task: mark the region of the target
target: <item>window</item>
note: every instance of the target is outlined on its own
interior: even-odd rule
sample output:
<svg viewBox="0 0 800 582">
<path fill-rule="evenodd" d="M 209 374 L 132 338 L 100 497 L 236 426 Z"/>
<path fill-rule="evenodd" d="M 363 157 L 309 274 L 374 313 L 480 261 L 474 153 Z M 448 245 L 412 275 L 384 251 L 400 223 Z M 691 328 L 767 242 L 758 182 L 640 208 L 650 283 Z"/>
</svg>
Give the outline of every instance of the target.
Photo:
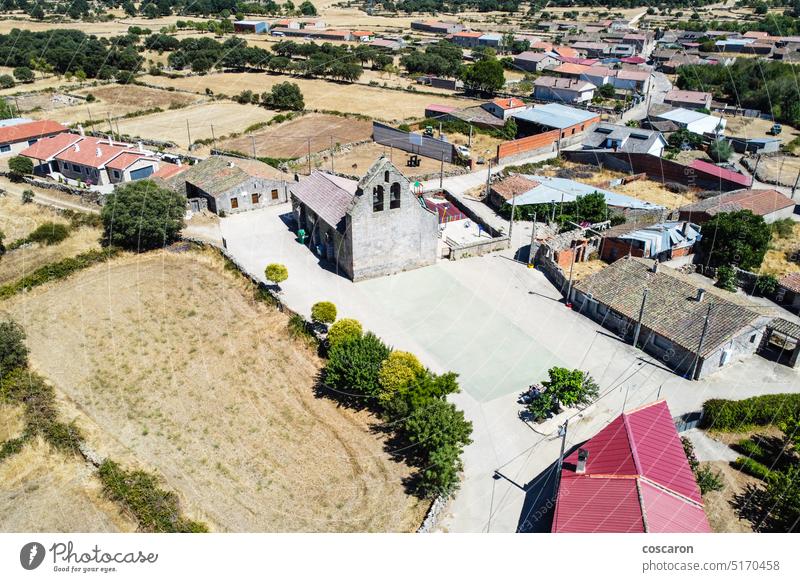
<svg viewBox="0 0 800 582">
<path fill-rule="evenodd" d="M 390 192 L 390 209 L 400 208 L 400 202 L 401 188 L 399 182 L 395 182 L 391 185 Z"/>
<path fill-rule="evenodd" d="M 278 189 L 273 189 L 271 192 L 271 196 L 272 200 L 278 200 L 279 198 L 279 194 Z"/>
<path fill-rule="evenodd" d="M 390 173 L 388 170 L 384 172 L 384 181 L 388 183 L 390 180 Z"/>
<path fill-rule="evenodd" d="M 4 145 L 0 145 L 0 152 L 7 152 L 11 151 L 11 146 L 7 144 L 2 144 Z"/>
<path fill-rule="evenodd" d="M 81 173 L 81 166 L 80 166 L 76 164 L 72 164 L 73 170 L 74 171 L 78 173 Z"/>
<path fill-rule="evenodd" d="M 664 337 L 653 334 L 653 342 L 655 346 L 661 349 L 667 350 L 672 348 L 672 342 Z"/>
<path fill-rule="evenodd" d="M 238 207 L 238 198 L 234 197 L 232 197 L 230 202 L 232 210 L 233 209 L 237 209 Z"/>
<path fill-rule="evenodd" d="M 384 207 L 384 190 L 383 186 L 377 185 L 373 190 L 373 212 L 383 211 Z"/>
<path fill-rule="evenodd" d="M 260 196 L 259 193 L 252 193 L 251 196 L 251 200 L 252 204 L 258 204 L 260 200 Z"/>
<path fill-rule="evenodd" d="M 33 138 L 28 141 L 28 145 L 30 146 L 34 144 L 38 141 L 38 138 Z"/>
<path fill-rule="evenodd" d="M 749 340 L 749 341 L 751 344 L 755 343 L 756 337 L 757 339 L 757 334 L 752 334 Z"/>
<path fill-rule="evenodd" d="M 118 170 L 114 169 L 116 170 L 112 170 L 113 174 L 113 176 L 115 179 L 119 179 L 120 178 L 120 174 Z"/>
</svg>

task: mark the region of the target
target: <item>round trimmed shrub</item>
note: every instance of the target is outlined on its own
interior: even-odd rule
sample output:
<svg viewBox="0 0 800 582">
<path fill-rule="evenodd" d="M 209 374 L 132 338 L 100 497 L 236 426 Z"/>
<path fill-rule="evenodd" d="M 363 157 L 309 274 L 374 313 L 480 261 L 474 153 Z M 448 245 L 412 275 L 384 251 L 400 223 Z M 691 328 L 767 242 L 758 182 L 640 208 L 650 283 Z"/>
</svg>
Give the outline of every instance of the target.
<svg viewBox="0 0 800 582">
<path fill-rule="evenodd" d="M 329 328 L 327 338 L 330 346 L 332 347 L 339 343 L 362 337 L 363 329 L 359 321 L 347 317 L 336 322 Z"/>
<path fill-rule="evenodd" d="M 337 314 L 337 310 L 334 303 L 326 301 L 322 301 L 314 304 L 311 311 L 311 318 L 314 323 L 332 324 L 336 320 Z"/>
</svg>

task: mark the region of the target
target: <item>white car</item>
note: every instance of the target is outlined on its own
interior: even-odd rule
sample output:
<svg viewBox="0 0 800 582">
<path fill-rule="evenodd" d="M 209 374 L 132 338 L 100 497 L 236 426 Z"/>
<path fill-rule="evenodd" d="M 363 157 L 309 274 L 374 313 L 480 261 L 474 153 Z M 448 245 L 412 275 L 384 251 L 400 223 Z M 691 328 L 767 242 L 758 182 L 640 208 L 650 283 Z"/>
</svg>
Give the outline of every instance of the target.
<svg viewBox="0 0 800 582">
<path fill-rule="evenodd" d="M 464 158 L 470 158 L 471 154 L 470 149 L 466 146 L 462 145 L 458 145 L 457 144 L 456 149 L 459 155 Z"/>
</svg>

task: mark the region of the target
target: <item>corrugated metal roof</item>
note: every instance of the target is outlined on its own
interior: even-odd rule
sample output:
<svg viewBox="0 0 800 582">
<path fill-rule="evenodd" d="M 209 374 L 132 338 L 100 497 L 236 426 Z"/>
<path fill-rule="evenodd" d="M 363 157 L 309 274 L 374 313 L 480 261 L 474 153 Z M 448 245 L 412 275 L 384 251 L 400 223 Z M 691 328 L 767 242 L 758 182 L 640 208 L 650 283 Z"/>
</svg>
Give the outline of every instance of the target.
<svg viewBox="0 0 800 582">
<path fill-rule="evenodd" d="M 718 178 L 739 184 L 745 186 L 750 186 L 752 183 L 752 178 L 731 170 L 719 167 L 714 164 L 697 159 L 692 162 L 691 167 L 704 172 Z"/>
<path fill-rule="evenodd" d="M 564 129 L 573 125 L 583 123 L 600 116 L 594 112 L 578 109 L 555 103 L 547 103 L 549 104 L 538 105 L 531 109 L 511 114 L 515 118 L 553 128 Z"/>
<path fill-rule="evenodd" d="M 585 473 L 575 473 L 579 449 L 565 458 L 552 529 L 556 532 L 707 532 L 710 528 L 702 508 L 702 499 L 665 400 L 622 414 L 580 447 L 589 453 Z"/>
<path fill-rule="evenodd" d="M 539 185 L 519 196 L 516 201 L 518 205 L 554 202 L 571 202 L 582 196 L 596 192 L 602 193 L 605 197 L 606 203 L 612 206 L 627 208 L 646 209 L 662 209 L 663 207 L 635 198 L 579 182 L 563 178 L 533 175 L 525 175 L 525 178 L 539 183 Z"/>
</svg>

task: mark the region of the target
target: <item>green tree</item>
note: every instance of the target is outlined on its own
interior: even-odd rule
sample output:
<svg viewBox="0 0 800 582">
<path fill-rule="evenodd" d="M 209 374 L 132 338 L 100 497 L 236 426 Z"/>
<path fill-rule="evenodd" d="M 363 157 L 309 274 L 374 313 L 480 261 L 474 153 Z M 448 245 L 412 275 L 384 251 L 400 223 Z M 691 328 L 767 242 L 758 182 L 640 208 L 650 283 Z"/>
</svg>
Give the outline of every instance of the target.
<svg viewBox="0 0 800 582">
<path fill-rule="evenodd" d="M 360 396 L 375 398 L 380 394 L 381 388 L 379 376 L 383 361 L 388 357 L 391 351 L 377 336 L 369 332 L 362 336 L 335 343 L 330 349 L 324 375 L 325 383 L 339 392 L 345 399 Z"/>
<path fill-rule="evenodd" d="M 415 410 L 427 406 L 431 400 L 443 400 L 450 394 L 454 394 L 460 391 L 456 374 L 451 372 L 439 375 L 435 374 L 424 368 L 422 371 L 416 374 L 411 382 L 405 385 L 398 384 L 398 389 L 389 401 L 383 398 L 384 409 L 387 419 L 400 420 L 405 418 Z"/>
<path fill-rule="evenodd" d="M 38 20 L 42 20 L 46 17 L 44 11 L 39 3 L 35 4 L 30 13 L 31 18 Z"/>
<path fill-rule="evenodd" d="M 32 161 L 30 158 L 23 156 L 14 156 L 8 160 L 8 166 L 12 179 L 19 180 L 24 176 L 33 174 L 34 170 L 34 166 Z"/>
<path fill-rule="evenodd" d="M 104 230 L 104 238 L 107 244 L 141 252 L 170 244 L 177 239 L 184 225 L 184 217 L 186 209 L 185 197 L 178 193 L 161 187 L 151 180 L 141 180 L 121 186 L 107 196 L 101 214 Z"/>
<path fill-rule="evenodd" d="M 405 391 L 418 376 L 424 373 L 425 369 L 414 354 L 403 351 L 394 351 L 383 361 L 379 374 L 379 379 L 381 386 L 381 390 L 379 398 L 382 403 L 388 403 L 397 394 Z"/>
<path fill-rule="evenodd" d="M 559 367 L 554 367 L 548 370 L 549 379 L 542 382 L 547 391 L 563 405 L 569 407 L 590 403 L 598 396 L 599 388 L 597 384 L 591 376 L 578 369 L 570 369 Z"/>
<path fill-rule="evenodd" d="M 311 318 L 313 322 L 318 323 L 331 324 L 336 320 L 337 310 L 334 303 L 326 301 L 322 301 L 314 304 L 311 310 Z"/>
<path fill-rule="evenodd" d="M 302 93 L 298 85 L 287 81 L 288 82 L 279 83 L 272 87 L 271 91 L 262 94 L 262 102 L 267 107 L 279 110 L 288 110 L 299 111 L 303 109 L 305 105 Z"/>
<path fill-rule="evenodd" d="M 332 324 L 328 331 L 327 339 L 331 347 L 339 343 L 353 339 L 361 338 L 363 331 L 361 323 L 354 319 L 344 318 Z"/>
<path fill-rule="evenodd" d="M 299 4 L 299 10 L 302 15 L 307 16 L 317 16 L 317 10 L 313 3 L 307 0 Z"/>
<path fill-rule="evenodd" d="M 761 216 L 755 215 L 750 210 L 742 210 L 734 212 L 719 213 L 703 225 L 703 236 L 700 243 L 700 249 L 708 265 L 715 267 L 724 266 L 737 266 L 743 270 L 756 271 L 761 265 L 770 241 L 770 229 Z"/>
<path fill-rule="evenodd" d="M 285 265 L 277 263 L 271 263 L 266 266 L 265 271 L 265 278 L 269 281 L 278 286 L 283 282 L 288 279 L 288 270 Z"/>
<path fill-rule="evenodd" d="M 7 320 L 0 323 L 0 379 L 4 378 L 13 370 L 19 368 L 26 368 L 28 363 L 28 350 L 25 344 L 25 333 L 21 326 L 12 320 Z"/>
<path fill-rule="evenodd" d="M 15 78 L 19 81 L 23 83 L 29 83 L 34 81 L 34 74 L 32 70 L 28 67 L 20 66 L 22 67 L 17 67 L 13 70 L 13 74 Z"/>
<path fill-rule="evenodd" d="M 416 447 L 415 452 L 422 470 L 420 486 L 422 492 L 429 496 L 446 495 L 452 493 L 458 484 L 458 473 L 462 468 L 460 457 L 464 447 L 471 443 L 472 424 L 465 419 L 463 411 L 458 410 L 453 404 L 443 400 L 435 399 L 414 410 L 403 422 L 403 433 L 407 440 Z"/>
<path fill-rule="evenodd" d="M 800 517 L 800 463 L 796 460 L 782 471 L 771 471 L 769 475 L 765 489 L 765 499 L 762 505 L 768 509 L 768 530 L 787 533 L 797 530 Z"/>
<path fill-rule="evenodd" d="M 722 265 L 718 267 L 716 275 L 717 275 L 716 286 L 723 289 L 731 292 L 735 292 L 737 288 L 737 282 L 735 270 L 730 265 Z"/>
<path fill-rule="evenodd" d="M 733 153 L 733 149 L 728 141 L 723 139 L 713 140 L 709 147 L 708 153 L 712 160 L 719 163 L 728 161 Z"/>
<path fill-rule="evenodd" d="M 11 108 L 7 101 L 0 96 L 0 119 L 9 119 L 15 117 L 14 113 Z"/>
<path fill-rule="evenodd" d="M 23 204 L 27 204 L 33 202 L 35 195 L 35 193 L 30 189 L 25 189 L 22 193 L 21 199 Z"/>
<path fill-rule="evenodd" d="M 0 88 L 6 89 L 7 88 L 12 88 L 15 86 L 15 82 L 12 76 L 7 74 L 2 74 L 4 75 L 0 75 Z"/>
<path fill-rule="evenodd" d="M 597 88 L 598 94 L 603 98 L 607 99 L 611 99 L 615 97 L 616 91 L 613 85 L 606 83 Z"/>
<path fill-rule="evenodd" d="M 462 76 L 465 86 L 470 89 L 485 94 L 493 94 L 500 90 L 505 84 L 504 70 L 502 64 L 495 58 L 486 58 L 466 67 Z"/>
</svg>

